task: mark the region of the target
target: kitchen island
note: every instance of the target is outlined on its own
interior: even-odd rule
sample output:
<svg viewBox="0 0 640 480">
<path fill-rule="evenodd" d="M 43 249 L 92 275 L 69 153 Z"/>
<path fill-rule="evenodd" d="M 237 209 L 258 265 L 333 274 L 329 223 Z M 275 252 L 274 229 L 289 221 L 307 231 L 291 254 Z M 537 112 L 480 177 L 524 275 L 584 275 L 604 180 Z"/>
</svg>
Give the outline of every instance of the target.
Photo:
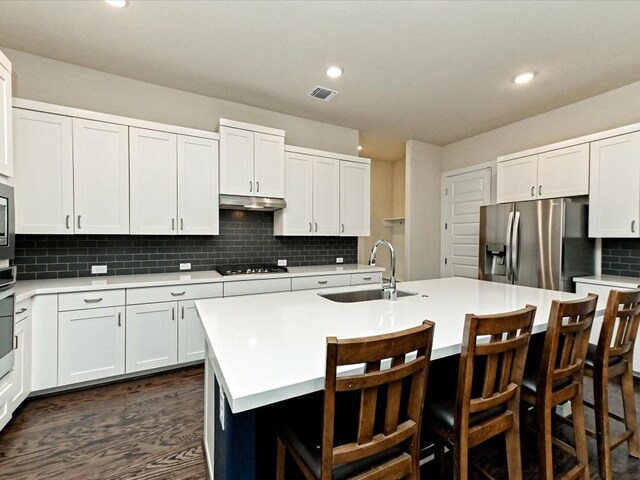
<svg viewBox="0 0 640 480">
<path fill-rule="evenodd" d="M 219 480 L 264 478 L 272 473 L 256 472 L 257 439 L 256 434 L 257 412 L 268 406 L 322 390 L 324 386 L 326 336 L 345 338 L 383 334 L 416 326 L 426 319 L 436 322 L 432 360 L 457 355 L 460 351 L 465 313 L 487 314 L 517 309 L 529 304 L 538 306 L 533 331 L 545 331 L 551 301 L 555 299 L 566 300 L 578 298 L 575 294 L 459 278 L 448 278 L 401 283 L 400 290 L 415 292 L 417 295 L 402 297 L 395 302 L 381 300 L 353 303 L 334 302 L 320 296 L 318 290 L 268 294 L 247 298 L 239 297 L 197 301 L 196 305 L 206 333 L 207 351 L 205 362 L 205 451 L 211 478 Z M 369 286 L 334 288 L 331 292 L 373 289 Z"/>
</svg>

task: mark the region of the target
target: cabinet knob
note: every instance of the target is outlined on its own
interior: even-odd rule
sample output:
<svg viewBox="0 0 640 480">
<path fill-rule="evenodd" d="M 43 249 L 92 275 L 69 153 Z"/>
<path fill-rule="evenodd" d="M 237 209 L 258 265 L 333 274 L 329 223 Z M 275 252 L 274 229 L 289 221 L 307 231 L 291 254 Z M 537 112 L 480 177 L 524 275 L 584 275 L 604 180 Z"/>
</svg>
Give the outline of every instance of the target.
<svg viewBox="0 0 640 480">
<path fill-rule="evenodd" d="M 70 219 L 70 215 L 66 215 L 66 221 L 65 219 L 66 229 L 70 229 L 70 223 L 69 225 Z"/>
<path fill-rule="evenodd" d="M 24 313 L 29 309 L 25 308 L 21 308 L 20 310 L 16 312 L 16 315 L 20 315 Z"/>
<path fill-rule="evenodd" d="M 312 232 L 312 222 L 309 222 L 309 232 Z"/>
<path fill-rule="evenodd" d="M 171 295 L 174 296 L 180 296 L 185 295 L 186 291 L 181 291 L 183 292 L 171 292 Z"/>
<path fill-rule="evenodd" d="M 250 183 L 250 190 L 248 191 L 252 192 L 252 181 L 248 182 Z"/>
<path fill-rule="evenodd" d="M 171 221 L 171 230 L 174 231 L 175 229 L 175 218 L 172 218 Z"/>
<path fill-rule="evenodd" d="M 118 317 L 117 315 L 118 321 L 118 326 L 120 327 L 122 326 L 121 319 L 121 312 L 118 312 Z"/>
<path fill-rule="evenodd" d="M 81 215 L 78 215 L 78 220 L 77 218 L 78 225 L 78 229 L 81 229 Z"/>
<path fill-rule="evenodd" d="M 318 281 L 318 285 L 319 284 L 323 285 L 328 283 L 328 281 L 326 280 L 322 280 L 324 281 Z"/>
<path fill-rule="evenodd" d="M 631 223 L 631 232 L 635 233 L 635 226 L 636 222 L 634 219 Z"/>
<path fill-rule="evenodd" d="M 182 218 L 180 218 L 180 226 L 181 230 L 184 230 L 184 219 Z"/>
<path fill-rule="evenodd" d="M 535 186 L 532 186 L 531 189 L 531 196 L 534 197 L 535 195 Z"/>
<path fill-rule="evenodd" d="M 101 297 L 99 298 L 85 298 L 84 301 L 86 303 L 98 303 L 102 301 L 104 299 Z"/>
<path fill-rule="evenodd" d="M 256 181 L 256 192 L 259 192 L 260 188 L 259 181 Z"/>
<path fill-rule="evenodd" d="M 541 195 L 542 195 L 542 185 L 540 185 L 538 190 L 538 194 Z"/>
<path fill-rule="evenodd" d="M 315 223 L 315 232 L 319 231 L 318 230 L 318 225 L 316 221 Z"/>
<path fill-rule="evenodd" d="M 341 233 L 344 233 L 345 232 L 345 228 L 344 224 L 341 224 L 342 230 L 341 228 Z"/>
<path fill-rule="evenodd" d="M 172 321 L 175 321 L 175 307 L 171 307 L 171 317 Z"/>
</svg>

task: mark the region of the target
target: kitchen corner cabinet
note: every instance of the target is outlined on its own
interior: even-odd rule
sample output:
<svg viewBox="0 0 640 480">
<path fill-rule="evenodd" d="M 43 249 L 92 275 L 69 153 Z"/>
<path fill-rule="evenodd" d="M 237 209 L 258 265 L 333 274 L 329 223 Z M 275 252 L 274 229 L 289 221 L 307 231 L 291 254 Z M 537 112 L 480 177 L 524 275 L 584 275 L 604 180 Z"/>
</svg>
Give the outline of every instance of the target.
<svg viewBox="0 0 640 480">
<path fill-rule="evenodd" d="M 497 203 L 503 203 L 541 199 L 585 195 L 589 193 L 589 147 L 587 143 L 533 155 L 497 162 Z"/>
<path fill-rule="evenodd" d="M 221 119 L 220 134 L 220 193 L 231 195 L 272 197 L 283 198 L 285 194 L 284 130 L 266 129 L 277 133 L 272 133 L 250 130 L 253 128 L 257 129 L 264 128 Z M 224 124 L 226 123 L 243 127 L 237 128 Z"/>
<path fill-rule="evenodd" d="M 127 306 L 126 353 L 126 373 L 130 373 L 177 364 L 178 338 L 178 323 L 177 302 L 158 303 Z"/>
<path fill-rule="evenodd" d="M 368 164 L 340 160 L 340 235 L 345 236 L 370 236 L 370 165 Z"/>
<path fill-rule="evenodd" d="M 130 230 L 132 234 L 203 234 L 214 235 L 218 233 L 218 142 L 213 140 L 131 127 L 129 131 L 130 143 L 130 195 L 131 207 Z"/>
<path fill-rule="evenodd" d="M 596 141 L 591 143 L 591 175 L 589 201 L 589 237 L 599 237 L 635 238 L 640 237 L 640 131 Z"/>
<path fill-rule="evenodd" d="M 13 176 L 12 134 L 12 68 L 11 63 L 0 51 L 0 174 L 9 177 Z"/>
<path fill-rule="evenodd" d="M 58 115 L 14 108 L 13 114 L 15 174 L 16 233 L 29 234 L 69 234 L 74 232 L 72 118 Z"/>
<path fill-rule="evenodd" d="M 73 118 L 73 149 L 75 233 L 98 234 L 129 234 L 129 145 L 128 130 L 126 126 L 77 118 Z"/>
</svg>

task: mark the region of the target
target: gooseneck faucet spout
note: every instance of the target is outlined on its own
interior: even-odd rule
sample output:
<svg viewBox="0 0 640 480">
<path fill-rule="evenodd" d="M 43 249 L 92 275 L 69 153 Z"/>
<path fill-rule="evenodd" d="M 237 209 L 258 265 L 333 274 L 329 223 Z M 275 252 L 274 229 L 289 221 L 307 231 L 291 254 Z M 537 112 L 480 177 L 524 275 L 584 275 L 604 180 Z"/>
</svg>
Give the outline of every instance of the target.
<svg viewBox="0 0 640 480">
<path fill-rule="evenodd" d="M 386 245 L 389 249 L 391 257 L 391 265 L 390 282 L 386 285 L 382 279 L 382 289 L 385 298 L 393 301 L 397 301 L 396 272 L 396 254 L 393 245 L 387 240 L 383 239 L 376 241 L 372 248 L 369 262 L 372 267 L 376 265 L 377 250 L 380 245 Z"/>
</svg>

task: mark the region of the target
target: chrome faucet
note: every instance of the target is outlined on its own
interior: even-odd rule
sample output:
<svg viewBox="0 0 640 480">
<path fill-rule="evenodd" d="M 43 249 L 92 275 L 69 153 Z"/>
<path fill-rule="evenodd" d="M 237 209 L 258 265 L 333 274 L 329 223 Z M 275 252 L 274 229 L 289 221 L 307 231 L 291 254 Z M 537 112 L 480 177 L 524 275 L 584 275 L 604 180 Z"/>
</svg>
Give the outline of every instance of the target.
<svg viewBox="0 0 640 480">
<path fill-rule="evenodd" d="M 391 257 L 391 271 L 390 282 L 386 285 L 382 279 L 382 289 L 384 298 L 393 301 L 397 301 L 396 272 L 396 256 L 394 247 L 389 241 L 382 239 L 377 241 L 376 241 L 372 248 L 369 262 L 371 266 L 375 266 L 376 262 L 377 250 L 379 246 L 384 244 L 389 248 Z"/>
</svg>

